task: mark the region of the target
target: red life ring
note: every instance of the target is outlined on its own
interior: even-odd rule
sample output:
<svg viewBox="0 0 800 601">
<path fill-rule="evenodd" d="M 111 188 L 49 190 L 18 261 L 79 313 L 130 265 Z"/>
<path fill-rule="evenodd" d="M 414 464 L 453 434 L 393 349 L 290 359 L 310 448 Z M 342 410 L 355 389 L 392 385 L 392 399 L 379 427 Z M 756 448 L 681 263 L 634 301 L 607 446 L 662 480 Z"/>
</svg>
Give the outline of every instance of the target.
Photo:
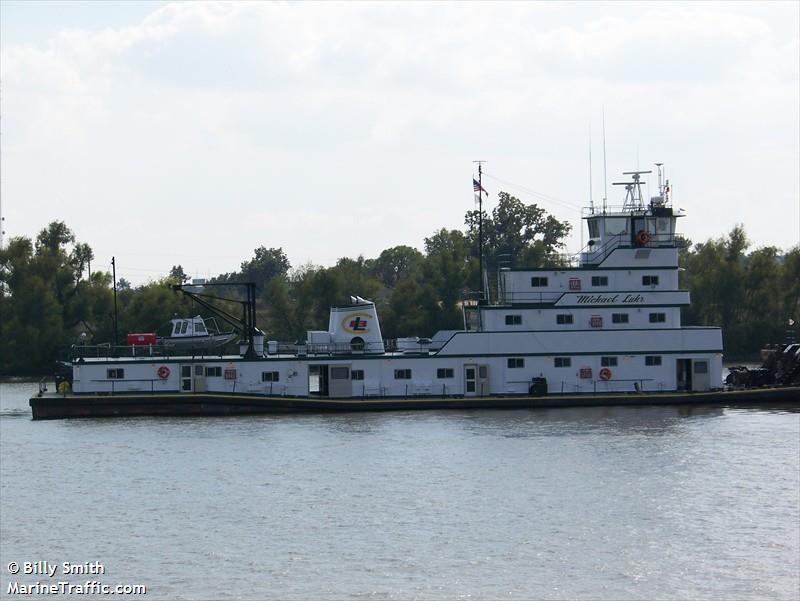
<svg viewBox="0 0 800 601">
<path fill-rule="evenodd" d="M 636 235 L 636 242 L 641 246 L 647 245 L 650 241 L 650 234 L 644 230 L 640 230 Z"/>
<path fill-rule="evenodd" d="M 612 375 L 612 373 L 610 369 L 606 367 L 607 368 L 602 368 L 599 372 L 599 378 L 604 381 L 607 381 L 611 379 Z"/>
<path fill-rule="evenodd" d="M 159 378 L 164 379 L 168 378 L 170 374 L 170 369 L 166 366 L 162 366 L 157 369 L 157 374 Z"/>
</svg>

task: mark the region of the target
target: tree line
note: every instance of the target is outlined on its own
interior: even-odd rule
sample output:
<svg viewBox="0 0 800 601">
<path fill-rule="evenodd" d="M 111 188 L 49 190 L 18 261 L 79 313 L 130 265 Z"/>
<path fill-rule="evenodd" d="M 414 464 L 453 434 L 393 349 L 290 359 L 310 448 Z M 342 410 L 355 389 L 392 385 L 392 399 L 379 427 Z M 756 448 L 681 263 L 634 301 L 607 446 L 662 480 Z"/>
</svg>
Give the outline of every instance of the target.
<svg viewBox="0 0 800 601">
<path fill-rule="evenodd" d="M 282 248 L 259 247 L 235 272 L 222 274 L 210 280 L 217 283 L 255 281 L 258 297 L 257 322 L 271 340 L 304 340 L 306 330 L 327 330 L 329 306 L 347 303 L 353 294 L 376 301 L 385 338 L 411 335 L 430 336 L 437 330 L 463 328 L 461 301 L 479 290 L 478 228 L 482 216 L 485 269 L 551 267 L 566 264 L 560 252 L 572 226 L 553 217 L 535 204 L 527 204 L 502 191 L 496 206 L 490 213 L 466 212 L 464 230 L 440 228 L 424 239 L 423 250 L 403 245 L 385 249 L 376 258 L 345 257 L 329 268 L 311 264 L 292 266 Z M 77 239 L 64 222 L 53 221 L 34 239 L 14 237 L 0 253 L 0 375 L 46 374 L 72 344 L 114 342 L 115 332 L 111 274 L 104 271 L 91 271 L 92 248 Z M 684 239 L 680 255 L 681 287 L 691 290 L 693 305 L 682 312 L 684 325 L 721 325 L 727 358 L 753 358 L 764 344 L 783 340 L 790 319 L 798 320 L 800 297 L 800 245 L 786 252 L 774 247 L 751 248 L 741 225 L 723 237 L 696 244 Z M 117 282 L 118 330 L 121 345 L 127 332 L 164 331 L 171 318 L 205 313 L 170 287 L 188 280 L 182 266 L 176 264 L 162 279 L 135 287 L 122 278 Z"/>
</svg>

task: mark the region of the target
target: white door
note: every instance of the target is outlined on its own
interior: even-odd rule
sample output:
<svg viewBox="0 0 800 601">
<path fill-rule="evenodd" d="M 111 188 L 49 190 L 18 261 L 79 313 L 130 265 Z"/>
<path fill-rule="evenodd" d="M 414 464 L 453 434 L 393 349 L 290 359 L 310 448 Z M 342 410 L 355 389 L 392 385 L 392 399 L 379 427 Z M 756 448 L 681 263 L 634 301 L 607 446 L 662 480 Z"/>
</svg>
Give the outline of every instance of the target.
<svg viewBox="0 0 800 601">
<path fill-rule="evenodd" d="M 464 369 L 464 396 L 476 396 L 478 393 L 477 385 L 478 377 L 478 366 L 474 364 L 465 364 Z"/>
<path fill-rule="evenodd" d="M 193 380 L 192 365 L 180 365 L 180 392 L 193 392 Z"/>
<path fill-rule="evenodd" d="M 697 391 L 705 391 L 710 389 L 709 362 L 706 360 L 697 360 L 693 362 L 692 390 Z"/>
</svg>

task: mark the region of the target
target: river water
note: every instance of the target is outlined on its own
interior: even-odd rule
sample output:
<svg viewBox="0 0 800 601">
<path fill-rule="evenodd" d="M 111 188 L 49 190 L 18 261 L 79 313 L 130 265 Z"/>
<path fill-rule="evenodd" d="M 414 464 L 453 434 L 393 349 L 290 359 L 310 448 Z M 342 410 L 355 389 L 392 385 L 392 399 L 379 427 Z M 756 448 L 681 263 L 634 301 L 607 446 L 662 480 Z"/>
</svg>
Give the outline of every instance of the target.
<svg viewBox="0 0 800 601">
<path fill-rule="evenodd" d="M 681 408 L 596 408 L 502 411 L 446 411 L 227 418 L 103 419 L 32 422 L 27 402 L 37 385 L 0 383 L 0 596 L 7 598 L 9 582 L 49 584 L 58 581 L 62 562 L 101 562 L 104 575 L 59 577 L 62 582 L 145 585 L 150 599 L 687 599 L 800 599 L 800 413 L 781 409 Z M 9 562 L 58 562 L 57 576 L 8 574 Z"/>
</svg>

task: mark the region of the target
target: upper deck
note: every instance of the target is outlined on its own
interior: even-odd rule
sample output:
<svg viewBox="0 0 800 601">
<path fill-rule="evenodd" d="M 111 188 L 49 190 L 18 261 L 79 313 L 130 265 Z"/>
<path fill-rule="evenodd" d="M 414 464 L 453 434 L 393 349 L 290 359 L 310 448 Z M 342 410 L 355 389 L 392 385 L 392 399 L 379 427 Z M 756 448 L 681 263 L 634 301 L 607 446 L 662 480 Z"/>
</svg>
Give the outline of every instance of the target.
<svg viewBox="0 0 800 601">
<path fill-rule="evenodd" d="M 613 183 L 625 187 L 625 199 L 622 205 L 610 206 L 603 202 L 602 206 L 591 206 L 584 209 L 582 218 L 586 221 L 589 237 L 586 246 L 576 255 L 556 266 L 528 269 L 500 269 L 497 279 L 497 290 L 493 300 L 496 304 L 537 303 L 554 303 L 566 293 L 589 291 L 597 293 L 630 292 L 673 292 L 678 290 L 678 243 L 676 235 L 677 218 L 684 216 L 670 206 L 670 183 L 662 181 L 661 164 L 658 170 L 658 195 L 645 202 L 642 196 L 641 175 L 650 171 L 625 172 L 631 177 L 630 181 Z M 675 304 L 668 293 L 663 299 L 665 304 Z M 679 304 L 686 304 L 689 298 L 682 298 Z"/>
</svg>

